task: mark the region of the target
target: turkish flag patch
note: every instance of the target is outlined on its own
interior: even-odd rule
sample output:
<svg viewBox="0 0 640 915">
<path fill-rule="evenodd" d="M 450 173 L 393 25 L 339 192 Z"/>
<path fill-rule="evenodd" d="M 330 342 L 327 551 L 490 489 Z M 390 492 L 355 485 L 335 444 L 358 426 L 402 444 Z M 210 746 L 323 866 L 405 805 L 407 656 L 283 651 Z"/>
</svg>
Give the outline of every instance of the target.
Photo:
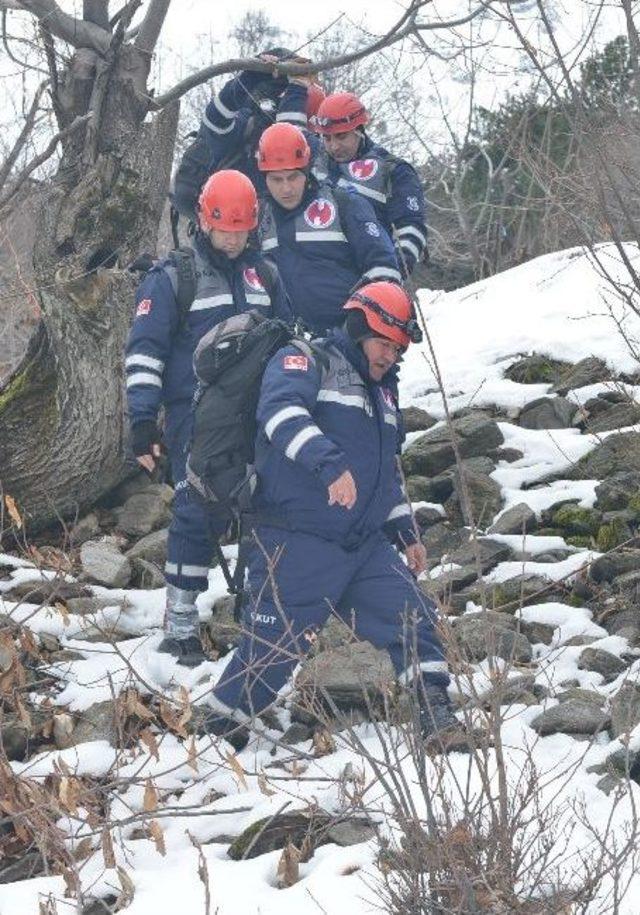
<svg viewBox="0 0 640 915">
<path fill-rule="evenodd" d="M 152 306 L 152 299 L 146 298 L 141 300 L 138 304 L 136 311 L 136 317 L 148 315 L 150 313 Z"/>
<path fill-rule="evenodd" d="M 303 355 L 286 355 L 283 359 L 283 368 L 286 370 L 291 370 L 308 371 L 308 358 Z"/>
</svg>

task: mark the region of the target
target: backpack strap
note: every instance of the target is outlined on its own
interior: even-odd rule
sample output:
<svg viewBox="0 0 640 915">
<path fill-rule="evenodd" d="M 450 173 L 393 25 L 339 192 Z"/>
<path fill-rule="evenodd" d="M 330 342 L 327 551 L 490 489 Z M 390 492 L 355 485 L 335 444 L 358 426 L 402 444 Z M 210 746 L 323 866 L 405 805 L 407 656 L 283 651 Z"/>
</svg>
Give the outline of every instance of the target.
<svg viewBox="0 0 640 915">
<path fill-rule="evenodd" d="M 323 370 L 327 370 L 329 366 L 329 358 L 325 350 L 319 342 L 311 341 L 307 341 L 302 338 L 294 337 L 289 341 L 289 345 L 293 345 L 309 358 L 318 362 Z"/>
<path fill-rule="evenodd" d="M 256 264 L 255 270 L 261 283 L 272 302 L 275 296 L 276 286 L 279 275 L 276 264 L 271 260 L 267 258 L 261 258 Z"/>
<path fill-rule="evenodd" d="M 177 281 L 176 298 L 180 320 L 180 324 L 184 322 L 195 297 L 197 280 L 196 276 L 194 252 L 191 248 L 179 247 L 170 251 L 169 258 L 176 271 Z"/>
</svg>

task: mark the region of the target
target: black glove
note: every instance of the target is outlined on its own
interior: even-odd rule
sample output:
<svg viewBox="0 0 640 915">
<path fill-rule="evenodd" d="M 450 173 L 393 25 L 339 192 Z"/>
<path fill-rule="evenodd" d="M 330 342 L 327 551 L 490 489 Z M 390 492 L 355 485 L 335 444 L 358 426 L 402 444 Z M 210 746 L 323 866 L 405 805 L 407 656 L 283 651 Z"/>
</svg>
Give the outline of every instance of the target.
<svg viewBox="0 0 640 915">
<path fill-rule="evenodd" d="M 136 457 L 153 453 L 152 448 L 154 444 L 159 444 L 161 439 L 158 427 L 155 421 L 147 420 L 133 424 L 131 431 L 131 439 L 133 452 Z"/>
</svg>

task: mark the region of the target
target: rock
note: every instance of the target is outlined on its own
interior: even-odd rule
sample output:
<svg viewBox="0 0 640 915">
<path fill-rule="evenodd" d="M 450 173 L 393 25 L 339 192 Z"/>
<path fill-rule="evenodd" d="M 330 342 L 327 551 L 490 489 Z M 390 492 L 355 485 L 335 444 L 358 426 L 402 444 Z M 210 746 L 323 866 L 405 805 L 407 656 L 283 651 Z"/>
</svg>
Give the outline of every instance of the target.
<svg viewBox="0 0 640 915">
<path fill-rule="evenodd" d="M 303 663 L 295 682 L 299 696 L 297 704 L 308 710 L 327 709 L 326 695 L 340 711 L 353 708 L 369 712 L 372 706 L 380 705 L 388 694 L 390 685 L 395 683 L 394 671 L 388 653 L 376 650 L 369 642 L 356 642 L 307 658 Z"/>
<path fill-rule="evenodd" d="M 595 508 L 603 512 L 615 511 L 627 508 L 630 500 L 633 496 L 640 497 L 640 472 L 621 471 L 609 475 L 595 488 L 596 498 Z"/>
<path fill-rule="evenodd" d="M 484 536 L 478 536 L 475 541 L 467 541 L 448 554 L 448 561 L 463 566 L 475 567 L 479 565 L 481 572 L 485 573 L 501 562 L 509 560 L 512 556 L 512 550 L 508 545 Z"/>
<path fill-rule="evenodd" d="M 620 634 L 627 638 L 630 643 L 640 639 L 640 610 L 636 608 L 622 610 L 618 613 L 608 614 L 600 623 L 610 635 L 615 635 Z"/>
<path fill-rule="evenodd" d="M 305 812 L 284 813 L 267 817 L 252 824 L 229 846 L 228 855 L 232 860 L 241 860 L 253 858 L 282 848 L 289 843 L 300 849 L 305 841 L 310 845 L 310 854 L 315 849 L 330 842 L 338 844 L 349 844 L 350 837 L 356 843 L 367 841 L 375 836 L 375 830 L 368 820 L 352 818 L 341 820 L 324 812 L 317 810 L 310 814 Z"/>
<path fill-rule="evenodd" d="M 561 691 L 555 696 L 561 703 L 573 700 L 577 700 L 594 703 L 597 707 L 603 707 L 605 704 L 605 697 L 594 691 L 579 687 L 571 687 Z"/>
<path fill-rule="evenodd" d="M 625 594 L 633 599 L 637 596 L 640 585 L 640 569 L 627 572 L 618 576 L 613 580 L 612 585 L 614 592 Z"/>
<path fill-rule="evenodd" d="M 518 422 L 521 427 L 534 430 L 569 428 L 572 424 L 577 408 L 575 404 L 561 397 L 552 398 L 544 397 L 529 402 L 521 411 Z"/>
<path fill-rule="evenodd" d="M 520 503 L 505 511 L 489 529 L 488 534 L 519 534 L 533 530 L 537 524 L 536 513 L 525 503 Z"/>
<path fill-rule="evenodd" d="M 495 449 L 487 453 L 489 457 L 497 462 L 504 461 L 508 463 L 512 463 L 521 459 L 524 457 L 524 453 L 516 448 L 506 447 Z"/>
<path fill-rule="evenodd" d="M 142 537 L 157 529 L 167 525 L 171 517 L 170 507 L 173 496 L 173 490 L 167 484 L 153 484 L 145 490 L 131 496 L 121 508 L 116 511 L 117 524 L 119 529 L 129 536 Z"/>
<path fill-rule="evenodd" d="M 281 739 L 283 743 L 290 745 L 298 744 L 312 739 L 313 735 L 313 729 L 308 725 L 301 722 L 295 721 L 287 728 Z"/>
<path fill-rule="evenodd" d="M 132 565 L 132 583 L 135 587 L 146 590 L 153 590 L 165 587 L 165 577 L 163 572 L 155 563 L 139 558 L 133 560 Z"/>
<path fill-rule="evenodd" d="M 465 482 L 474 523 L 481 528 L 489 526 L 502 506 L 502 494 L 500 486 L 490 477 L 479 473 L 465 472 Z M 461 497 L 462 488 L 459 476 L 456 472 L 454 476 L 454 493 L 445 504 L 445 510 L 455 525 L 460 525 L 468 521 L 463 515 Z"/>
<path fill-rule="evenodd" d="M 563 505 L 554 512 L 552 518 L 553 525 L 569 535 L 594 536 L 598 533 L 602 515 L 593 509 L 583 508 L 577 505 Z"/>
<path fill-rule="evenodd" d="M 595 703 L 578 699 L 572 699 L 546 710 L 531 723 L 531 727 L 542 736 L 558 733 L 573 734 L 596 734 L 608 728 L 611 722 L 610 715 L 598 707 Z"/>
<path fill-rule="evenodd" d="M 55 579 L 56 580 L 40 580 L 23 582 L 14 586 L 9 590 L 4 592 L 4 596 L 8 599 L 14 601 L 41 605 L 62 602 L 66 604 L 69 599 L 84 596 L 90 596 L 91 592 L 85 585 L 75 582 L 67 582 Z"/>
<path fill-rule="evenodd" d="M 113 700 L 108 700 L 96 703 L 77 715 L 77 719 L 69 740 L 68 746 L 76 746 L 87 741 L 105 740 L 115 747 L 117 742 L 116 707 Z"/>
<path fill-rule="evenodd" d="M 557 595 L 559 600 L 563 596 L 562 587 L 540 576 L 525 574 L 513 578 L 487 589 L 492 596 L 495 608 L 499 609 L 503 606 L 509 606 L 509 612 L 515 612 L 516 607 L 520 605 L 525 606 L 531 603 L 549 602 L 555 600 Z"/>
<path fill-rule="evenodd" d="M 552 384 L 558 381 L 562 374 L 570 368 L 569 364 L 552 359 L 543 355 L 535 354 L 520 358 L 507 369 L 503 375 L 510 380 L 522 384 L 534 384 L 545 383 Z"/>
<path fill-rule="evenodd" d="M 598 433 L 627 427 L 635 425 L 640 422 L 640 405 L 634 402 L 628 402 L 613 405 L 596 417 L 591 417 L 587 420 L 586 427 L 586 431 L 590 433 Z"/>
<path fill-rule="evenodd" d="M 465 529 L 457 529 L 448 522 L 443 521 L 434 525 L 427 530 L 421 538 L 427 552 L 427 560 L 429 569 L 439 565 L 443 556 L 453 551 L 468 539 L 469 531 Z"/>
<path fill-rule="evenodd" d="M 422 532 L 441 522 L 443 517 L 442 513 L 435 508 L 433 508 L 426 506 L 420 506 L 415 511 L 415 519 L 419 529 Z"/>
<path fill-rule="evenodd" d="M 214 602 L 211 616 L 204 625 L 205 632 L 214 649 L 222 655 L 225 654 L 239 643 L 241 636 L 241 626 L 234 618 L 235 595 L 224 595 Z"/>
<path fill-rule="evenodd" d="M 564 372 L 553 388 L 553 392 L 564 395 L 571 390 L 611 379 L 611 372 L 603 361 L 596 357 L 587 357 Z"/>
<path fill-rule="evenodd" d="M 541 644 L 549 645 L 552 643 L 555 630 L 554 626 L 538 622 L 521 620 L 520 625 L 521 632 L 528 640 L 532 644 Z"/>
<path fill-rule="evenodd" d="M 421 580 L 418 584 L 421 590 L 430 597 L 441 596 L 445 596 L 450 592 L 456 592 L 466 587 L 476 580 L 478 576 L 475 566 L 467 566 L 465 567 L 455 568 L 445 572 L 436 578 Z"/>
<path fill-rule="evenodd" d="M 70 613 L 73 613 L 81 616 L 85 615 L 98 613 L 106 607 L 118 605 L 122 605 L 122 599 L 106 597 L 91 596 L 93 597 L 85 597 L 71 598 L 66 601 L 66 605 Z"/>
<path fill-rule="evenodd" d="M 496 619 L 503 614 L 493 614 L 489 621 L 485 614 L 472 614 L 463 616 L 458 620 L 454 630 L 456 642 L 459 647 L 461 656 L 473 662 L 479 662 L 490 656 L 498 657 L 514 662 L 529 662 L 532 656 L 531 646 L 525 636 L 515 631 L 509 626 Z"/>
<path fill-rule="evenodd" d="M 72 738 L 75 723 L 72 715 L 67 712 L 58 710 L 54 713 L 53 720 L 53 736 L 55 744 L 58 749 L 65 749 L 73 745 Z"/>
<path fill-rule="evenodd" d="M 631 528 L 625 518 L 618 516 L 601 525 L 598 530 L 595 542 L 596 549 L 600 552 L 607 553 L 624 543 L 627 543 L 633 539 L 633 533 Z"/>
<path fill-rule="evenodd" d="M 0 734 L 4 752 L 10 761 L 22 761 L 27 757 L 30 737 L 30 732 L 27 726 L 18 720 L 12 717 L 5 717 L 0 723 Z"/>
<path fill-rule="evenodd" d="M 421 408 L 414 406 L 410 406 L 401 410 L 403 423 L 405 432 L 413 432 L 427 430 L 436 424 L 437 420 Z"/>
<path fill-rule="evenodd" d="M 416 475 L 406 478 L 406 487 L 408 496 L 411 502 L 432 502 L 432 493 L 431 482 L 428 478 L 421 476 Z"/>
<path fill-rule="evenodd" d="M 566 471 L 566 479 L 602 479 L 623 471 L 640 472 L 640 432 L 627 432 L 609 436 L 601 442 L 590 452 L 578 461 Z"/>
<path fill-rule="evenodd" d="M 332 650 L 351 643 L 358 639 L 350 625 L 339 617 L 332 615 L 319 632 L 318 636 L 311 649 L 310 654 L 316 656 L 319 652 Z"/>
<path fill-rule="evenodd" d="M 80 546 L 86 541 L 98 538 L 101 533 L 101 527 L 97 513 L 92 512 L 79 520 L 72 528 L 70 532 L 70 539 L 73 546 Z"/>
<path fill-rule="evenodd" d="M 580 655 L 577 666 L 581 669 L 595 672 L 602 675 L 605 683 L 613 682 L 628 666 L 619 658 L 615 655 L 605 650 L 596 648 L 586 648 Z"/>
<path fill-rule="evenodd" d="M 438 475 L 456 462 L 448 427 L 443 425 L 429 431 L 408 447 L 403 456 L 403 462 L 407 476 L 416 474 L 430 477 Z M 483 414 L 477 412 L 453 420 L 453 427 L 457 436 L 461 457 L 466 458 L 478 456 L 485 456 L 488 451 L 501 445 L 504 439 L 496 423 Z"/>
<path fill-rule="evenodd" d="M 167 558 L 168 528 L 164 528 L 152 532 L 141 539 L 130 548 L 125 554 L 130 560 L 141 559 L 154 564 L 162 568 Z"/>
<path fill-rule="evenodd" d="M 91 580 L 108 587 L 117 588 L 123 588 L 129 583 L 132 572 L 131 564 L 128 558 L 121 553 L 115 545 L 112 538 L 107 538 L 99 541 L 88 541 L 81 546 L 80 557 L 84 575 Z"/>
<path fill-rule="evenodd" d="M 105 504 L 109 507 L 117 506 L 121 506 L 132 496 L 145 491 L 155 485 L 153 481 L 147 473 L 141 469 L 137 469 L 131 476 L 121 483 L 110 492 L 104 500 Z"/>
<path fill-rule="evenodd" d="M 633 779 L 633 771 L 640 760 L 640 752 L 626 747 L 620 747 L 612 753 L 601 763 L 587 767 L 589 773 L 617 775 L 626 776 L 628 772 Z"/>
<path fill-rule="evenodd" d="M 618 552 L 597 558 L 590 566 L 589 574 L 591 579 L 598 584 L 609 582 L 622 575 L 629 572 L 640 570 L 640 550 L 634 549 L 625 549 Z"/>
<path fill-rule="evenodd" d="M 611 700 L 612 733 L 616 737 L 628 733 L 640 723 L 640 684 L 628 682 L 623 684 L 621 688 Z"/>
</svg>

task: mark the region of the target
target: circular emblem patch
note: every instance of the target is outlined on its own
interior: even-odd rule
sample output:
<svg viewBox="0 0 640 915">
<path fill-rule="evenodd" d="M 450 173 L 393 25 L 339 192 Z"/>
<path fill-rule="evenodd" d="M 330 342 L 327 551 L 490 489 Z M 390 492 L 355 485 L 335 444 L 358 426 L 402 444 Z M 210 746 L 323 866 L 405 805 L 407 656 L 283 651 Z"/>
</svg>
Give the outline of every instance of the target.
<svg viewBox="0 0 640 915">
<path fill-rule="evenodd" d="M 369 180 L 375 176 L 378 170 L 379 164 L 376 159 L 364 159 L 360 160 L 355 160 L 349 163 L 349 172 L 352 177 L 357 180 L 365 181 Z"/>
<path fill-rule="evenodd" d="M 250 288 L 261 291 L 265 291 L 255 268 L 248 267 L 243 270 L 244 281 Z"/>
<path fill-rule="evenodd" d="M 324 228 L 330 225 L 334 222 L 336 214 L 335 207 L 329 200 L 319 197 L 314 200 L 307 208 L 304 212 L 304 218 L 308 225 L 314 228 Z"/>
</svg>

